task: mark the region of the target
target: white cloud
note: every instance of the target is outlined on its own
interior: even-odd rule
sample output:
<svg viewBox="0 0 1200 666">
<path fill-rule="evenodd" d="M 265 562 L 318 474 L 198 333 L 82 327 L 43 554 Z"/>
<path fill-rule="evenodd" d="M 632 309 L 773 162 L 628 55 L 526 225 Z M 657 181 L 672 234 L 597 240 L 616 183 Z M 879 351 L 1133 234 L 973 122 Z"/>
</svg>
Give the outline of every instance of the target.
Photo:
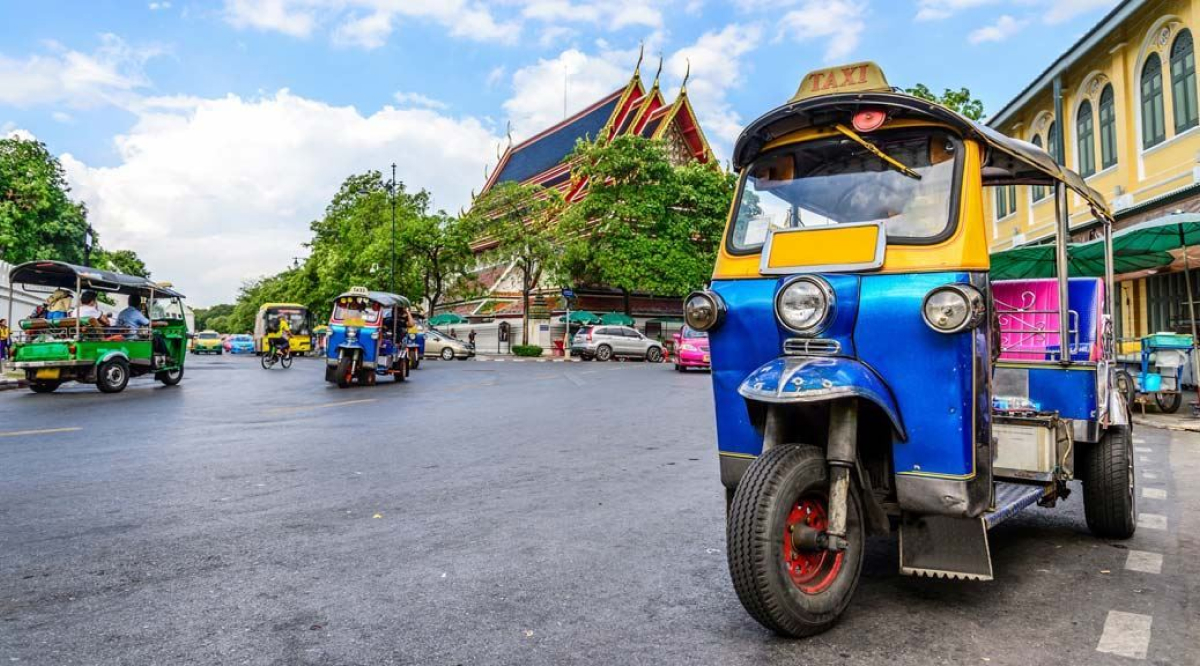
<svg viewBox="0 0 1200 666">
<path fill-rule="evenodd" d="M 687 84 L 689 96 L 707 137 L 715 143 L 719 154 L 729 155 L 727 148 L 741 131 L 743 123 L 739 114 L 734 111 L 727 97 L 728 91 L 741 85 L 745 69 L 740 58 L 761 44 L 762 28 L 757 25 L 730 24 L 720 31 L 705 33 L 693 44 L 682 48 L 673 53 L 667 61 L 666 71 L 678 81 L 686 74 L 690 64 L 690 77 Z"/>
<path fill-rule="evenodd" d="M 994 3 L 998 0 L 919 0 L 917 4 L 918 11 L 915 18 L 919 21 L 939 20 L 948 18 L 962 11 Z"/>
<path fill-rule="evenodd" d="M 540 59 L 536 63 L 517 70 L 512 75 L 514 94 L 502 104 L 512 124 L 514 139 L 519 141 L 557 122 L 589 105 L 628 82 L 637 56 L 637 51 L 602 51 L 597 55 L 589 55 L 575 49 L 569 49 L 552 59 Z"/>
<path fill-rule="evenodd" d="M 1069 20 L 1081 14 L 1098 9 L 1110 9 L 1117 4 L 1118 0 L 1050 0 L 1047 5 L 1044 21 L 1049 24 L 1058 24 Z"/>
<path fill-rule="evenodd" d="M 794 41 L 803 42 L 819 39 L 828 39 L 824 55 L 825 61 L 835 61 L 846 57 L 856 49 L 865 26 L 864 4 L 853 0 L 805 0 L 802 6 L 785 14 L 778 22 L 780 36 L 790 36 Z"/>
<path fill-rule="evenodd" d="M 136 89 L 150 85 L 143 70 L 146 61 L 162 53 L 159 47 L 132 47 L 115 34 L 100 35 L 100 46 L 90 54 L 67 49 L 56 43 L 48 43 L 48 54 L 32 55 L 24 59 L 15 59 L 0 55 L 0 103 L 20 107 L 57 103 L 78 107 L 90 107 L 105 104 L 127 104 Z"/>
<path fill-rule="evenodd" d="M 31 141 L 35 140 L 35 136 L 30 132 L 18 127 L 12 121 L 8 121 L 0 125 L 0 137 L 9 138 L 15 138 L 27 141 Z"/>
<path fill-rule="evenodd" d="M 337 27 L 332 35 L 334 43 L 340 45 L 356 46 L 367 49 L 374 49 L 384 46 L 393 29 L 393 17 L 389 12 L 377 11 L 362 17 L 348 20 Z"/>
<path fill-rule="evenodd" d="M 520 13 L 524 18 L 553 24 L 570 23 L 591 23 L 612 30 L 617 30 L 630 26 L 661 28 L 664 22 L 661 7 L 671 3 L 660 1 L 656 2 L 644 0 L 612 0 L 573 2 L 566 0 L 525 0 Z"/>
<path fill-rule="evenodd" d="M 314 3 L 296 2 L 289 0 L 225 0 L 225 15 L 228 22 L 240 29 L 250 28 L 255 30 L 280 32 L 295 37 L 308 37 L 312 32 L 317 22 Z"/>
<path fill-rule="evenodd" d="M 148 3 L 148 7 L 151 11 L 164 10 L 168 9 L 172 6 L 170 1 L 163 1 L 161 2 L 152 2 Z"/>
<path fill-rule="evenodd" d="M 56 111 L 51 114 L 52 119 L 60 123 L 68 124 L 74 122 L 74 118 L 69 114 L 65 112 L 60 111 Z"/>
<path fill-rule="evenodd" d="M 1009 15 L 1002 15 L 993 24 L 981 27 L 968 34 L 968 41 L 973 44 L 977 44 L 989 42 L 1002 42 L 1017 34 L 1028 24 L 1028 20 L 1016 19 Z"/>
<path fill-rule="evenodd" d="M 450 107 L 445 103 L 422 94 L 413 92 L 396 92 L 393 97 L 399 105 L 409 107 L 417 107 L 442 110 Z"/>
<path fill-rule="evenodd" d="M 308 223 L 319 216 L 345 177 L 397 161 L 400 177 L 410 189 L 427 188 L 435 195 L 435 205 L 454 212 L 468 203 L 470 190 L 482 182 L 484 162 L 499 139 L 477 119 L 449 117 L 431 109 L 386 107 L 368 116 L 351 107 L 337 107 L 282 91 L 259 99 L 245 99 L 231 95 L 220 99 L 154 98 L 144 100 L 137 125 L 114 141 L 120 163 L 110 167 L 92 167 L 69 154 L 61 157 L 75 196 L 88 204 L 90 219 L 108 246 L 136 249 L 159 278 L 172 281 L 198 305 L 230 301 L 244 279 L 279 271 L 304 252 L 301 243 L 309 239 Z"/>
</svg>

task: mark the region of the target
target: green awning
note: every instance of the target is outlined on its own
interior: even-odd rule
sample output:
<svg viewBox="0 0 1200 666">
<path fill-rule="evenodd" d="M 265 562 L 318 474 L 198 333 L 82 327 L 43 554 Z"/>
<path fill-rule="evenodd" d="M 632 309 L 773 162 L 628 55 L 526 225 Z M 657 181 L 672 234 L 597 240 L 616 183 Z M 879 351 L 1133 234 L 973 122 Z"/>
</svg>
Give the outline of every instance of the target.
<svg viewBox="0 0 1200 666">
<path fill-rule="evenodd" d="M 469 323 L 467 319 L 457 314 L 448 312 L 439 314 L 429 318 L 427 322 L 429 326 L 439 326 L 461 324 Z"/>
<path fill-rule="evenodd" d="M 607 325 L 634 326 L 635 322 L 633 318 L 623 313 L 615 312 L 609 312 L 600 316 L 601 323 Z"/>
<path fill-rule="evenodd" d="M 586 325 L 601 324 L 601 318 L 595 314 L 589 311 L 570 311 L 569 316 L 570 324 Z M 562 322 L 564 318 L 560 316 L 557 321 Z"/>
<path fill-rule="evenodd" d="M 1168 251 L 1200 243 L 1200 216 L 1173 215 L 1166 218 L 1190 217 L 1195 221 L 1173 221 L 1165 218 L 1134 226 L 1113 234 L 1114 274 L 1120 274 L 1166 266 L 1172 263 L 1174 256 Z M 1056 276 L 1055 244 L 1023 246 L 991 254 L 991 279 L 1012 279 L 1051 278 Z M 1104 273 L 1104 239 L 1097 239 L 1091 242 L 1068 244 L 1069 274 L 1076 277 L 1102 277 Z"/>
</svg>

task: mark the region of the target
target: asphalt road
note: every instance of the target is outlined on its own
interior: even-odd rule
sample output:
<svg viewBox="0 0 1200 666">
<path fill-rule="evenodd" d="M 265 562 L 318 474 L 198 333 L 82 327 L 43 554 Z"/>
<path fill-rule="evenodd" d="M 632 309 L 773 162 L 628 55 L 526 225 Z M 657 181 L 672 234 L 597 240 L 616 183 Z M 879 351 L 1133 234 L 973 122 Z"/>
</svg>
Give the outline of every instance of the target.
<svg viewBox="0 0 1200 666">
<path fill-rule="evenodd" d="M 426 362 L 407 384 L 340 390 L 323 383 L 319 362 L 300 359 L 291 370 L 262 371 L 255 358 L 191 358 L 183 385 L 170 389 L 140 378 L 121 395 L 105 396 L 88 387 L 65 387 L 53 395 L 0 392 L 0 664 L 689 664 L 1138 664 L 1133 655 L 1144 646 L 1146 663 L 1200 665 L 1200 436 L 1145 428 L 1136 431 L 1143 514 L 1148 526 L 1124 544 L 1095 539 L 1086 532 L 1078 493 L 1056 510 L 1032 509 L 990 533 L 996 580 L 985 584 L 899 577 L 895 537 L 872 542 L 856 599 L 836 629 L 803 642 L 774 638 L 743 613 L 728 579 L 708 376 L 674 374 L 667 365 Z"/>
</svg>

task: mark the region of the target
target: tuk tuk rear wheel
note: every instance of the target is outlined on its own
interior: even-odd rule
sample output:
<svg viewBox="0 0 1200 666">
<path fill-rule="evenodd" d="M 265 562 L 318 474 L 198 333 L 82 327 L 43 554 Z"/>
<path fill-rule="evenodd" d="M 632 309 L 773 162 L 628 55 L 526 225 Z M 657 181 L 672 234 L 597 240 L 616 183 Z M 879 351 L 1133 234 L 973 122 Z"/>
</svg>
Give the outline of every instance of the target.
<svg viewBox="0 0 1200 666">
<path fill-rule="evenodd" d="M 29 388 L 35 393 L 39 393 L 41 394 L 54 392 L 63 382 L 55 380 L 41 380 L 39 381 L 34 381 L 29 383 Z"/>
<path fill-rule="evenodd" d="M 122 391 L 127 385 L 130 376 L 128 363 L 123 358 L 115 358 L 104 362 L 97 368 L 97 386 L 100 391 L 106 393 L 117 393 Z"/>
<path fill-rule="evenodd" d="M 183 377 L 184 371 L 182 366 L 177 369 L 172 371 L 161 371 L 155 374 L 155 379 L 167 386 L 174 386 L 179 384 Z"/>
<path fill-rule="evenodd" d="M 844 551 L 796 547 L 792 531 L 803 528 L 821 534 L 827 525 L 829 488 L 828 464 L 823 450 L 815 446 L 788 444 L 775 447 L 755 460 L 742 478 L 734 494 L 727 523 L 728 562 L 734 587 L 742 604 L 756 621 L 779 635 L 804 638 L 824 631 L 834 625 L 850 602 L 860 577 L 865 543 L 863 519 L 856 488 L 848 494 L 847 547 Z"/>
<path fill-rule="evenodd" d="M 1136 503 L 1132 436 L 1128 426 L 1110 426 L 1097 444 L 1085 445 L 1083 488 L 1085 517 L 1089 529 L 1095 536 L 1112 539 L 1124 539 L 1132 537 L 1136 529 Z"/>
<path fill-rule="evenodd" d="M 1167 413 L 1176 413 L 1179 409 L 1182 403 L 1182 393 L 1173 393 L 1165 394 L 1160 392 L 1155 394 L 1155 402 L 1160 412 Z"/>
</svg>

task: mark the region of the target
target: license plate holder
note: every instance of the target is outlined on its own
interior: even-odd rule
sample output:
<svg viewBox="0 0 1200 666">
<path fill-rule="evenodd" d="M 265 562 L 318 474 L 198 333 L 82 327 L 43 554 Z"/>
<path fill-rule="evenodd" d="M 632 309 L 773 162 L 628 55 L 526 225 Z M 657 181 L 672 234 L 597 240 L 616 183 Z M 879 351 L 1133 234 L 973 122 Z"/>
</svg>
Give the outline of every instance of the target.
<svg viewBox="0 0 1200 666">
<path fill-rule="evenodd" d="M 44 368 L 36 370 L 35 377 L 37 379 L 60 379 L 60 369 L 56 368 Z"/>
<path fill-rule="evenodd" d="M 706 363 L 710 363 L 710 355 L 708 354 L 704 354 L 703 357 L 703 362 Z"/>
</svg>

